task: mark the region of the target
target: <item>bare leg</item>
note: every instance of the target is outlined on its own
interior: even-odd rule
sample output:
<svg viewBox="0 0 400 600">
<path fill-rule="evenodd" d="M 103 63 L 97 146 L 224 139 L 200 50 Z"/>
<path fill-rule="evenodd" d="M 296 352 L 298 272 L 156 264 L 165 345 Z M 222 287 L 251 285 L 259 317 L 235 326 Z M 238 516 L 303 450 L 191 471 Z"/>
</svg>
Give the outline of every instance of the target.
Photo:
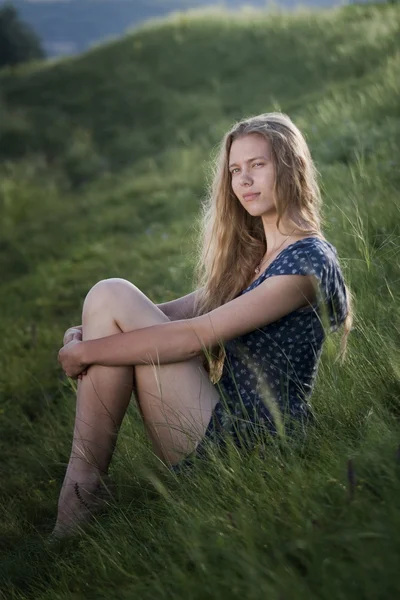
<svg viewBox="0 0 400 600">
<path fill-rule="evenodd" d="M 213 409 L 219 397 L 198 357 L 184 362 L 158 366 L 144 365 L 133 367 L 108 367 L 93 365 L 78 383 L 76 414 L 71 455 L 59 500 L 57 521 L 53 535 L 62 535 L 64 531 L 72 530 L 77 522 L 88 520 L 88 513 L 79 497 L 90 505 L 96 495 L 99 482 L 107 475 L 118 432 L 130 400 L 135 379 L 137 386 L 137 395 L 142 415 L 156 454 L 168 463 L 174 464 L 192 451 L 203 437 Z M 95 285 L 86 298 L 83 311 L 83 340 L 94 339 L 167 321 L 167 317 L 134 285 L 124 280 L 110 279 Z M 188 430 L 182 433 L 175 428 L 183 425 Z"/>
<path fill-rule="evenodd" d="M 88 373 L 78 383 L 75 421 L 71 454 L 58 505 L 58 515 L 54 534 L 60 533 L 81 520 L 86 520 L 88 515 L 82 500 L 90 505 L 97 488 L 103 478 L 107 476 L 119 429 L 131 398 L 133 383 L 133 367 L 108 367 L 93 365 L 88 369 Z M 92 318 L 83 323 L 83 340 L 99 338 L 121 332 L 120 328 L 109 320 L 103 321 L 101 326 Z"/>
</svg>

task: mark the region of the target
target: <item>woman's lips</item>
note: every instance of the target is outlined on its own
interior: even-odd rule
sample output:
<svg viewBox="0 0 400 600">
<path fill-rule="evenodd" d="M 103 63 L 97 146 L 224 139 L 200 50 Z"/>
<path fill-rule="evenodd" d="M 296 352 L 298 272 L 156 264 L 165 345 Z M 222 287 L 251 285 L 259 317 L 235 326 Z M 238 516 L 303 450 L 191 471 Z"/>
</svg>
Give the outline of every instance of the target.
<svg viewBox="0 0 400 600">
<path fill-rule="evenodd" d="M 247 202 L 248 201 L 250 201 L 254 199 L 259 196 L 260 193 L 255 193 L 253 194 L 244 196 L 244 200 Z"/>
</svg>

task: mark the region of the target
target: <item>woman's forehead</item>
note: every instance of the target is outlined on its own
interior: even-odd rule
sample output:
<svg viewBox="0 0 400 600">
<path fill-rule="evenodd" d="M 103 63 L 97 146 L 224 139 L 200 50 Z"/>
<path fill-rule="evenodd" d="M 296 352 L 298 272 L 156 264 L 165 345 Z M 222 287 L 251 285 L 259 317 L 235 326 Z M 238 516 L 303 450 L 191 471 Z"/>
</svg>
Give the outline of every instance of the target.
<svg viewBox="0 0 400 600">
<path fill-rule="evenodd" d="M 257 155 L 262 154 L 269 156 L 270 149 L 268 140 L 263 136 L 254 132 L 253 134 L 248 134 L 233 141 L 230 150 L 230 161 L 235 160 L 235 158 L 245 158 L 246 154 L 251 153 L 248 158 L 251 158 L 253 152 L 257 152 Z"/>
</svg>

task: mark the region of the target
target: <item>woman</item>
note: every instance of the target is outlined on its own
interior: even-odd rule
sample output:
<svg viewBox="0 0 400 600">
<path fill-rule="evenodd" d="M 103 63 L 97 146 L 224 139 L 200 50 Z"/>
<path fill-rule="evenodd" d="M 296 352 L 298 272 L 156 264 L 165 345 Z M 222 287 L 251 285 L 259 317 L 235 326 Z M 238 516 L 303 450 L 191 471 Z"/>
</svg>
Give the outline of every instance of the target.
<svg viewBox="0 0 400 600">
<path fill-rule="evenodd" d="M 177 300 L 156 306 L 134 285 L 125 280 L 113 278 L 100 281 L 89 292 L 83 305 L 82 326 L 66 332 L 59 360 L 67 375 L 78 379 L 76 416 L 71 455 L 60 496 L 55 534 L 61 535 L 85 520 L 101 495 L 99 489 L 107 474 L 118 431 L 134 388 L 144 423 L 157 455 L 174 470 L 184 463 L 184 457 L 200 455 L 207 440 L 221 441 L 228 433 L 239 446 L 253 444 L 262 429 L 273 435 L 307 420 L 311 413 L 307 400 L 311 393 L 326 332 L 336 331 L 343 323 L 342 357 L 352 322 L 350 293 L 345 284 L 335 248 L 323 237 L 319 212 L 321 203 L 315 168 L 303 135 L 287 115 L 275 112 L 249 118 L 235 124 L 222 141 L 207 204 L 203 208 L 201 246 L 196 267 L 197 290 Z"/>
</svg>

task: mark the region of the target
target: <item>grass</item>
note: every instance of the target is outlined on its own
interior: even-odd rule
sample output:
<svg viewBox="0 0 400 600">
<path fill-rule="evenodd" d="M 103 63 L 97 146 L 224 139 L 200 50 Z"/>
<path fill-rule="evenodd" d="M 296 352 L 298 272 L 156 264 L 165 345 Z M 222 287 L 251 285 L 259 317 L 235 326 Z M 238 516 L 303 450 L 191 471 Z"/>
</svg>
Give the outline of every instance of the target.
<svg viewBox="0 0 400 600">
<path fill-rule="evenodd" d="M 82 56 L 0 73 L 2 108 L 0 186 L 0 329 L 0 449 L 3 457 L 0 490 L 0 596 L 9 599 L 134 598 L 261 598 L 280 599 L 393 598 L 399 594 L 398 571 L 400 516 L 398 500 L 400 490 L 399 213 L 399 6 L 381 4 L 289 13 L 189 13 L 147 26 L 118 41 L 94 49 Z M 69 455 L 74 411 L 74 385 L 62 375 L 56 359 L 65 329 L 79 323 L 84 296 L 99 279 L 116 276 L 131 280 L 155 302 L 163 302 L 191 292 L 196 222 L 209 175 L 209 162 L 221 135 L 235 118 L 276 109 L 287 112 L 305 133 L 321 176 L 326 236 L 337 247 L 343 271 L 354 294 L 356 318 L 345 365 L 334 362 L 340 339 L 334 336 L 325 347 L 312 400 L 318 419 L 306 440 L 294 447 L 272 445 L 264 454 L 237 454 L 232 447 L 224 460 L 212 452 L 209 461 L 178 477 L 165 471 L 152 454 L 134 403 L 130 406 L 122 428 L 111 474 L 119 486 L 113 506 L 79 539 L 51 548 L 45 540 L 54 522 L 58 494 Z"/>
</svg>

